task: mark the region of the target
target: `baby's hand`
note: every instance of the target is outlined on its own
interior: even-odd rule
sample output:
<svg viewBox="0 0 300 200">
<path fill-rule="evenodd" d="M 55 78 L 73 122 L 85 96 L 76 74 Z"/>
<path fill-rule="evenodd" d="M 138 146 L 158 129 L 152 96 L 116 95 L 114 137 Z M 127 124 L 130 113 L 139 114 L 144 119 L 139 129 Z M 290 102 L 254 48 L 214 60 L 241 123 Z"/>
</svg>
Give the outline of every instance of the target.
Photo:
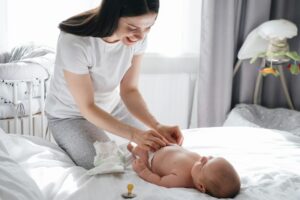
<svg viewBox="0 0 300 200">
<path fill-rule="evenodd" d="M 140 173 L 141 172 L 146 168 L 147 168 L 147 165 L 140 159 L 135 159 L 132 164 L 133 169 L 136 173 Z"/>
</svg>

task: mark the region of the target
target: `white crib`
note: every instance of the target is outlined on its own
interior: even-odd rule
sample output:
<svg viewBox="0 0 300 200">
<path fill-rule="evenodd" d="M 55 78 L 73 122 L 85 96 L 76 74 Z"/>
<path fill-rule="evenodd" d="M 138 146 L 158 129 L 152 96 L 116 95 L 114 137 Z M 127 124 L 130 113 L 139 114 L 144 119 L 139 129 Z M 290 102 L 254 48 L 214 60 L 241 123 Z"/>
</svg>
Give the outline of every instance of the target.
<svg viewBox="0 0 300 200">
<path fill-rule="evenodd" d="M 6 100 L 4 97 L 0 97 L 1 103 L 6 105 L 12 107 L 13 111 L 13 116 L 10 115 L 6 116 L 2 116 L 1 122 L 3 127 L 9 132 L 24 134 L 26 133 L 25 129 L 28 130 L 27 134 L 31 135 L 35 135 L 34 126 L 36 128 L 35 121 L 38 116 L 40 119 L 40 133 L 43 138 L 49 138 L 46 131 L 45 122 L 45 114 L 44 110 L 45 100 L 45 79 L 37 79 L 35 80 L 0 80 L 3 83 L 7 83 L 11 85 L 13 89 L 12 90 L 12 96 L 13 101 Z M 27 92 L 28 98 L 28 105 L 24 106 L 24 102 L 20 101 L 18 97 L 18 86 L 23 83 L 26 83 L 28 94 Z M 39 106 L 38 110 L 33 111 L 33 85 L 37 85 L 39 90 L 40 95 L 34 98 L 38 100 Z M 24 120 L 28 121 L 28 126 L 24 126 Z M 28 112 L 26 112 L 25 107 L 28 106 Z M 13 125 L 13 130 L 11 130 L 11 122 Z M 3 124 L 7 123 L 6 128 Z M 13 124 L 11 120 L 11 119 L 13 119 Z"/>
<path fill-rule="evenodd" d="M 54 60 L 54 51 L 46 47 L 29 44 L 14 48 L 12 51 L 0 54 L 0 127 L 9 133 L 15 133 L 39 136 L 50 140 L 50 135 L 47 130 L 44 108 L 48 84 L 53 70 Z M 37 122 L 41 125 L 40 126 L 36 124 Z"/>
</svg>

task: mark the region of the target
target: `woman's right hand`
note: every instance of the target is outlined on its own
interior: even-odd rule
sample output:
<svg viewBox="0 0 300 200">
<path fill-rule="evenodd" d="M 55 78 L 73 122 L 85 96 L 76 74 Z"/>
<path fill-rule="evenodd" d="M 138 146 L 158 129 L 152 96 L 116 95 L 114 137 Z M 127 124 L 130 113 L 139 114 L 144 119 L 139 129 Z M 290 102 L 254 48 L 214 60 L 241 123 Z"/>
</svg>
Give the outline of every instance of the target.
<svg viewBox="0 0 300 200">
<path fill-rule="evenodd" d="M 162 147 L 166 146 L 168 142 L 167 141 L 164 137 L 157 132 L 157 131 L 151 129 L 143 132 L 135 133 L 133 135 L 133 142 L 134 142 L 141 148 L 147 151 L 152 151 L 154 152 L 158 150 Z"/>
</svg>

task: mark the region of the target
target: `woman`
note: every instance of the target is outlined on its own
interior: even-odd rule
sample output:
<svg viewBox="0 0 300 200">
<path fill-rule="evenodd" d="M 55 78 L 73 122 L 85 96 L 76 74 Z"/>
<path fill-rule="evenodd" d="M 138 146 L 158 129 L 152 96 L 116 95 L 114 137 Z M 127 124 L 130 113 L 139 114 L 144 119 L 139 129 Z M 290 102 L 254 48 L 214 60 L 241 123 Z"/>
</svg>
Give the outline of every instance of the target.
<svg viewBox="0 0 300 200">
<path fill-rule="evenodd" d="M 138 78 L 142 56 L 146 46 L 146 36 L 157 17 L 159 6 L 159 0 L 103 0 L 100 7 L 70 18 L 59 25 L 61 31 L 58 41 L 54 75 L 51 81 L 50 91 L 46 101 L 46 111 L 49 123 L 49 127 L 57 144 L 67 152 L 76 164 L 90 170 L 93 166 L 94 153 L 93 141 L 107 142 L 109 139 L 104 130 L 134 142 L 146 150 L 155 151 L 169 143 L 181 144 L 183 139 L 181 132 L 177 126 L 168 126 L 160 124 L 150 113 L 138 89 Z M 148 126 L 148 130 L 140 122 Z"/>
</svg>

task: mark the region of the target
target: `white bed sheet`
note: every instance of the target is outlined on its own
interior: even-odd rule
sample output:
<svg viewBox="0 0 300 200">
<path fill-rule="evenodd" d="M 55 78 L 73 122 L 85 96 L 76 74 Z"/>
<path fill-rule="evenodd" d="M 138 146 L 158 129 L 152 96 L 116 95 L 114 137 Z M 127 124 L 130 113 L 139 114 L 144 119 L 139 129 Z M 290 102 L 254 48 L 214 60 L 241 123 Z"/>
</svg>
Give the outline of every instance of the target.
<svg viewBox="0 0 300 200">
<path fill-rule="evenodd" d="M 255 199 L 270 200 L 300 200 L 300 137 L 294 135 L 287 132 L 282 132 L 268 129 L 244 127 L 221 127 L 219 128 L 206 128 L 186 130 L 184 132 L 185 139 L 184 143 L 184 147 L 204 155 L 222 156 L 228 159 L 236 168 L 241 178 L 242 184 L 242 188 L 240 194 L 234 199 L 241 200 L 251 200 Z M 146 182 L 139 178 L 131 169 L 127 169 L 125 174 L 110 174 L 104 175 L 88 176 L 85 169 L 75 166 L 62 150 L 55 145 L 37 138 L 26 138 L 16 135 L 8 135 L 0 134 L 0 140 L 5 146 L 12 158 L 16 160 L 35 181 L 44 195 L 46 199 L 53 200 L 100 200 L 98 199 L 109 200 L 122 199 L 120 195 L 126 191 L 126 187 L 128 183 L 133 183 L 135 187 L 134 191 L 137 195 L 136 200 L 164 199 L 168 200 L 199 199 L 215 199 L 194 189 L 178 188 L 173 188 L 169 189 L 157 186 Z"/>
</svg>

